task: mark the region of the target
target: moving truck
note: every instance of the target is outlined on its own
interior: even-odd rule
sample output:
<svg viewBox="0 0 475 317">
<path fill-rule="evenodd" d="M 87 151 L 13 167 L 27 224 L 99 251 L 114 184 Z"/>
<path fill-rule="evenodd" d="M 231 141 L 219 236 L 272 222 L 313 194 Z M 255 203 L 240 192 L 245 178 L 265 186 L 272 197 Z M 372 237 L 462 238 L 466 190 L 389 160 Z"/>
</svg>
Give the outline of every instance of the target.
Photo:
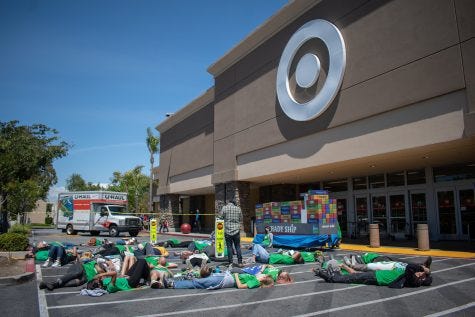
<svg viewBox="0 0 475 317">
<path fill-rule="evenodd" d="M 57 228 L 65 231 L 69 236 L 78 232 L 89 232 L 93 235 L 98 235 L 102 232 L 107 231 L 111 237 L 117 237 L 121 232 L 127 232 L 133 237 L 137 236 L 142 227 L 142 222 L 141 218 L 127 214 L 127 193 L 102 191 L 82 191 L 80 192 L 71 192 L 59 193 L 58 198 Z"/>
</svg>

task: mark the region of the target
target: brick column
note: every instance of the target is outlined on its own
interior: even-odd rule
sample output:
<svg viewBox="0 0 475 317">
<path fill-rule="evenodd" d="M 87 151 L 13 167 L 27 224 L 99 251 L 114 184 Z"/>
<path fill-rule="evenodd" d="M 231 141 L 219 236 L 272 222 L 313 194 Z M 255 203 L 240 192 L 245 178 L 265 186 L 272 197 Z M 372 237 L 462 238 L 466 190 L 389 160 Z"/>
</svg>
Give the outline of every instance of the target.
<svg viewBox="0 0 475 317">
<path fill-rule="evenodd" d="M 165 195 L 160 195 L 160 211 L 161 209 L 160 221 L 164 220 L 168 220 L 170 229 L 175 228 L 179 228 L 180 224 L 179 221 L 179 217 L 181 213 L 179 201 L 179 195 L 173 194 L 167 194 Z"/>
<path fill-rule="evenodd" d="M 215 211 L 217 215 L 226 203 L 226 201 L 233 200 L 235 201 L 237 206 L 241 208 L 243 216 L 243 220 L 244 230 L 246 234 L 250 234 L 251 230 L 251 226 L 250 221 L 252 206 L 250 206 L 250 182 L 245 182 L 233 181 L 235 182 L 221 183 L 215 185 Z"/>
</svg>

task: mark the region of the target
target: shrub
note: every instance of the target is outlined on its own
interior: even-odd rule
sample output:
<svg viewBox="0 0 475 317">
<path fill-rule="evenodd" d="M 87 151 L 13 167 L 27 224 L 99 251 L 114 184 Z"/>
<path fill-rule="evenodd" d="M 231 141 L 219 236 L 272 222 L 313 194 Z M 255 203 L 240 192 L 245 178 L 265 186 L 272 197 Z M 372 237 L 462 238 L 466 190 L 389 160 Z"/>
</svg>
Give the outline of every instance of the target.
<svg viewBox="0 0 475 317">
<path fill-rule="evenodd" d="M 53 218 L 48 216 L 45 218 L 45 224 L 47 225 L 51 225 L 53 222 Z"/>
<path fill-rule="evenodd" d="M 10 233 L 5 233 L 0 235 L 0 250 L 7 251 L 22 251 L 26 250 L 29 242 L 27 236 L 23 234 L 16 233 L 12 233 L 8 232 Z"/>
<path fill-rule="evenodd" d="M 27 225 L 15 224 L 7 231 L 10 233 L 16 233 L 24 235 L 29 235 L 31 231 L 31 227 Z"/>
</svg>

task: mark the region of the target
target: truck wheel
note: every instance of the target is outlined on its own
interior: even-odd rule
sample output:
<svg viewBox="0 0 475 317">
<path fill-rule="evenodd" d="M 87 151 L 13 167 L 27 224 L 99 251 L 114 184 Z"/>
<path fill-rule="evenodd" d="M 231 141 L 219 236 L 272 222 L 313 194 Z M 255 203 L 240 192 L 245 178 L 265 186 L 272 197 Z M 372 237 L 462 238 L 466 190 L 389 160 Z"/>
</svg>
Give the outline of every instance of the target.
<svg viewBox="0 0 475 317">
<path fill-rule="evenodd" d="M 132 237 L 136 237 L 138 235 L 139 231 L 135 230 L 131 230 L 130 232 L 129 230 L 129 235 Z"/>
<path fill-rule="evenodd" d="M 112 237 L 116 237 L 120 234 L 119 233 L 117 226 L 113 225 L 112 224 L 109 228 L 109 235 Z"/>
<path fill-rule="evenodd" d="M 100 231 L 90 231 L 91 236 L 96 236 L 100 235 Z"/>
<path fill-rule="evenodd" d="M 76 231 L 74 230 L 72 225 L 71 224 L 66 227 L 66 231 L 67 235 L 75 235 L 76 233 Z"/>
</svg>

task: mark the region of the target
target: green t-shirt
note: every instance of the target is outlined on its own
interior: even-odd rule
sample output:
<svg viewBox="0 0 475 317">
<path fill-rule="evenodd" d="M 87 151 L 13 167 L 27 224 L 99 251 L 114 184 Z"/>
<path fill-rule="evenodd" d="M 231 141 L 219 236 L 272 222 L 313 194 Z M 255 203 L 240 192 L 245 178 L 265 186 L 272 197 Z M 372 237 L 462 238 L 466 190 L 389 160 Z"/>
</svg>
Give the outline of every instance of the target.
<svg viewBox="0 0 475 317">
<path fill-rule="evenodd" d="M 116 278 L 116 280 L 114 284 L 111 283 L 112 279 L 113 278 L 108 277 L 103 280 L 103 285 L 106 286 L 106 290 L 110 293 L 112 293 L 120 291 L 127 291 L 132 289 L 128 283 L 128 280 L 125 278 Z"/>
<path fill-rule="evenodd" d="M 49 250 L 40 250 L 35 253 L 35 260 L 40 261 L 45 261 L 49 258 L 48 257 Z"/>
<path fill-rule="evenodd" d="M 364 254 L 361 257 L 362 259 L 365 264 L 372 263 L 372 260 L 380 256 L 379 255 L 375 253 L 369 252 Z"/>
<path fill-rule="evenodd" d="M 261 244 L 261 245 L 265 247 L 268 246 L 269 246 L 270 242 L 270 238 L 269 234 L 265 234 L 264 238 Z"/>
<path fill-rule="evenodd" d="M 308 263 L 306 262 L 315 262 L 315 257 L 313 252 L 300 252 L 302 257 L 304 261 L 304 262 Z"/>
<path fill-rule="evenodd" d="M 194 242 L 196 250 L 201 251 L 210 244 L 206 242 L 202 242 L 196 241 Z"/>
<path fill-rule="evenodd" d="M 290 256 L 277 253 L 272 253 L 274 254 L 270 254 L 269 260 L 269 264 L 285 264 L 289 265 L 290 264 L 294 264 L 294 259 Z"/>
<path fill-rule="evenodd" d="M 123 245 L 116 245 L 117 249 L 121 252 L 124 252 L 125 251 L 133 253 L 133 248 L 131 246 Z"/>
<path fill-rule="evenodd" d="M 87 280 L 88 282 L 93 280 L 95 275 L 97 274 L 97 270 L 95 269 L 96 261 L 90 261 L 90 262 L 82 264 L 85 271 Z"/>
<path fill-rule="evenodd" d="M 239 274 L 238 276 L 241 283 L 246 284 L 249 289 L 256 288 L 260 287 L 260 283 L 256 276 L 249 274 Z"/>
<path fill-rule="evenodd" d="M 279 268 L 272 267 L 268 267 L 261 273 L 271 276 L 274 281 L 276 281 L 280 270 Z"/>
<path fill-rule="evenodd" d="M 172 244 L 170 245 L 175 246 L 181 243 L 181 241 L 177 239 L 172 238 L 168 240 L 169 244 Z"/>
<path fill-rule="evenodd" d="M 382 286 L 386 286 L 390 284 L 405 274 L 405 269 L 399 268 L 395 268 L 397 269 L 389 270 L 381 270 L 375 271 L 375 274 L 378 285 Z"/>
</svg>

